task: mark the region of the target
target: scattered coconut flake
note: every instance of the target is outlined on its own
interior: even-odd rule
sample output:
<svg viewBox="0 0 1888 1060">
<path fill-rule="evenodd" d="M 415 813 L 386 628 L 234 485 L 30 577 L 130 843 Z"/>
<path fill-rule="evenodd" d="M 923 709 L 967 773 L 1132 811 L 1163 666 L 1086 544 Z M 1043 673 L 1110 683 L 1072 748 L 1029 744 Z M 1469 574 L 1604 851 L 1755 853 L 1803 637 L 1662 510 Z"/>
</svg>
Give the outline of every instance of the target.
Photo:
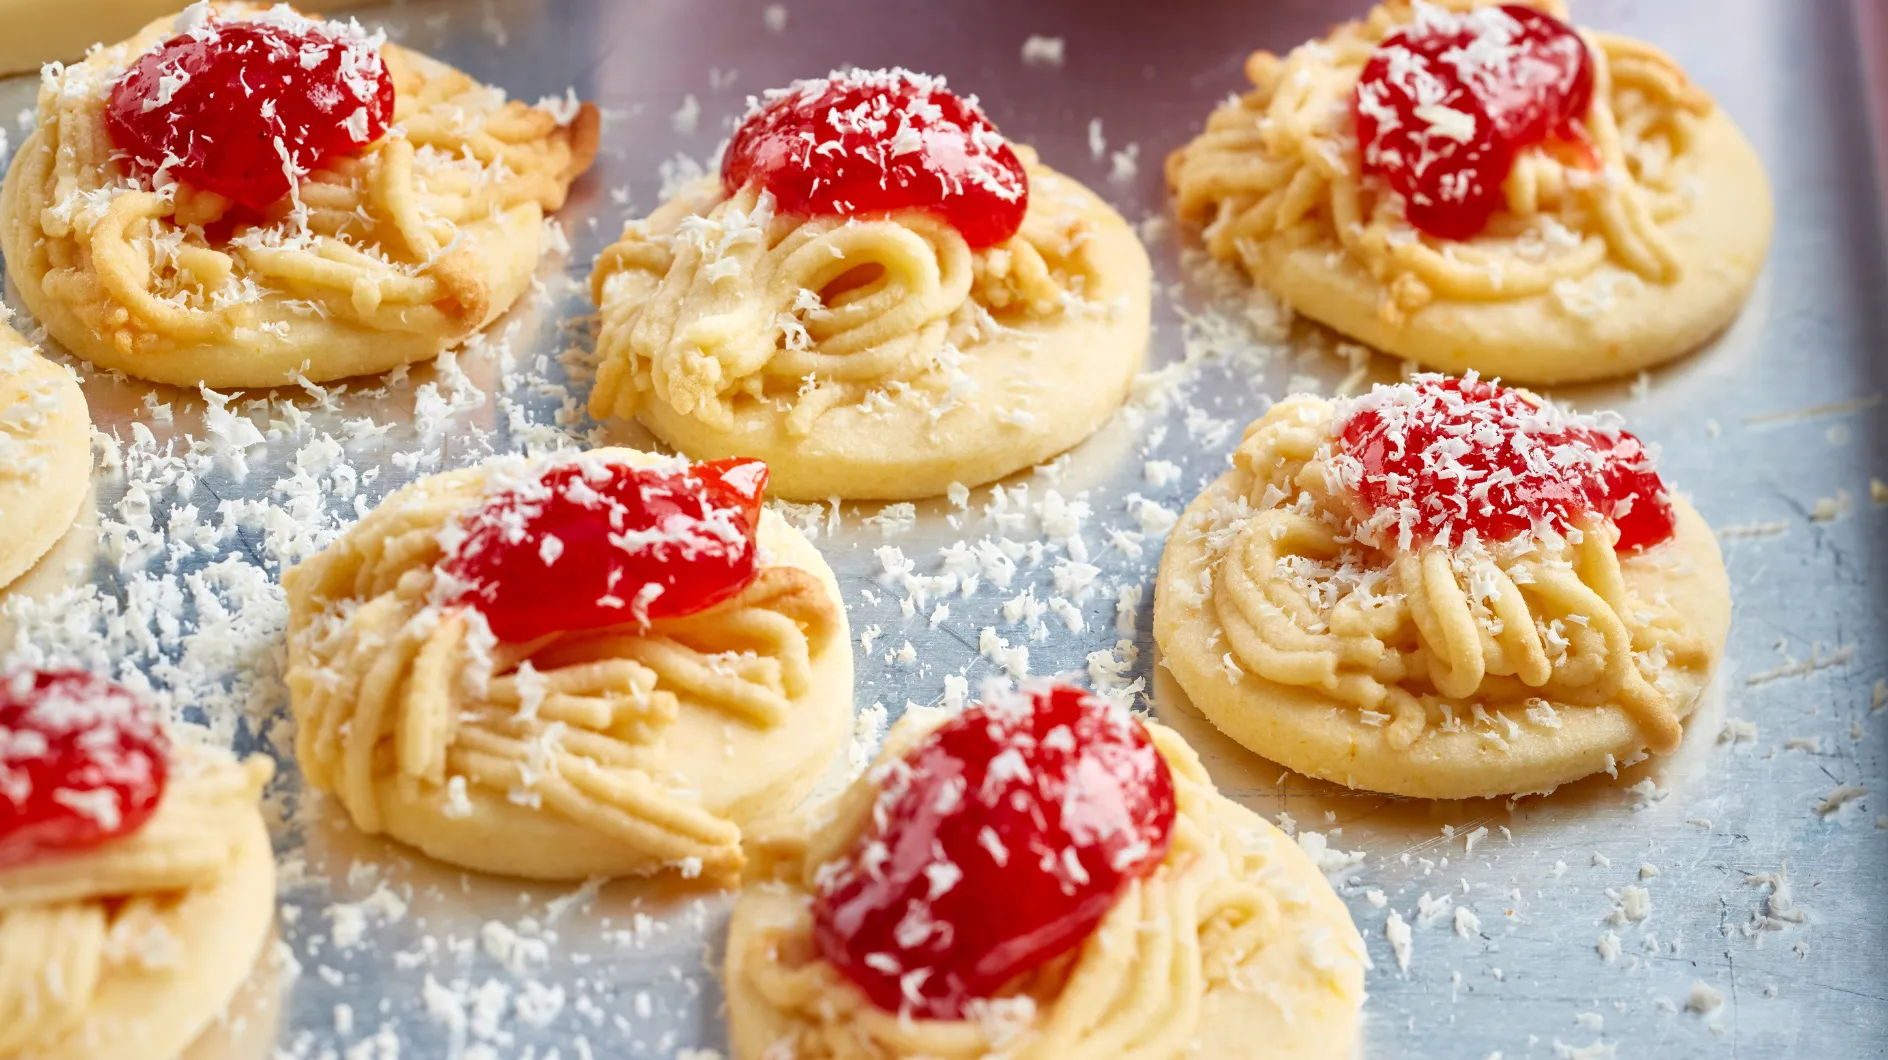
<svg viewBox="0 0 1888 1060">
<path fill-rule="evenodd" d="M 1596 950 L 1605 962 L 1610 963 L 1615 962 L 1621 952 L 1621 947 L 1618 935 L 1608 929 L 1601 935 L 1596 944 Z"/>
<path fill-rule="evenodd" d="M 1412 931 L 1396 910 L 1392 909 L 1388 914 L 1384 931 L 1385 936 L 1391 947 L 1399 972 L 1408 973 L 1412 952 Z"/>
<path fill-rule="evenodd" d="M 1477 935 L 1481 929 L 1481 923 L 1478 915 L 1466 906 L 1455 908 L 1453 916 L 1453 925 L 1456 936 L 1467 938 Z"/>
<path fill-rule="evenodd" d="M 1759 931 L 1779 931 L 1789 926 L 1805 923 L 1808 914 L 1794 903 L 1793 891 L 1786 860 L 1777 871 L 1747 875 L 1744 880 L 1747 885 L 1760 887 L 1767 886 L 1771 889 L 1759 909 L 1753 912 L 1750 923 L 1745 927 L 1745 934 L 1754 934 Z"/>
<path fill-rule="evenodd" d="M 1785 663 L 1772 669 L 1748 675 L 1746 679 L 1747 686 L 1754 686 L 1785 678 L 1805 676 L 1820 670 L 1846 665 L 1852 661 L 1855 653 L 1855 644 L 1842 645 L 1827 655 L 1821 654 L 1821 643 L 1814 643 L 1808 658 L 1800 660 L 1786 656 Z"/>
<path fill-rule="evenodd" d="M 1616 1060 L 1616 1044 L 1602 1041 L 1595 1041 L 1585 1046 L 1575 1046 L 1556 1040 L 1552 1043 L 1556 1060 Z"/>
<path fill-rule="evenodd" d="M 1060 37 L 1051 37 L 1031 34 L 1024 42 L 1021 51 L 1022 60 L 1026 65 L 1060 67 L 1065 63 L 1065 40 Z"/>
<path fill-rule="evenodd" d="M 1810 522 L 1831 522 L 1847 514 L 1853 509 L 1853 497 L 1847 490 L 1838 490 L 1835 496 L 1819 498 L 1812 507 L 1809 516 Z"/>
<path fill-rule="evenodd" d="M 1843 806 L 1868 794 L 1869 789 L 1864 786 L 1849 784 L 1839 784 L 1826 795 L 1816 807 L 1818 814 L 1827 817 L 1837 814 Z"/>
<path fill-rule="evenodd" d="M 1718 528 L 1715 532 L 1719 538 L 1729 540 L 1762 538 L 1782 536 L 1789 532 L 1791 524 L 1785 520 L 1730 525 Z"/>
<path fill-rule="evenodd" d="M 1642 922 L 1648 918 L 1651 911 L 1651 897 L 1646 889 L 1633 885 L 1627 885 L 1621 891 L 1606 890 L 1606 895 L 1617 903 L 1607 918 L 1608 922 L 1619 925 Z"/>
</svg>

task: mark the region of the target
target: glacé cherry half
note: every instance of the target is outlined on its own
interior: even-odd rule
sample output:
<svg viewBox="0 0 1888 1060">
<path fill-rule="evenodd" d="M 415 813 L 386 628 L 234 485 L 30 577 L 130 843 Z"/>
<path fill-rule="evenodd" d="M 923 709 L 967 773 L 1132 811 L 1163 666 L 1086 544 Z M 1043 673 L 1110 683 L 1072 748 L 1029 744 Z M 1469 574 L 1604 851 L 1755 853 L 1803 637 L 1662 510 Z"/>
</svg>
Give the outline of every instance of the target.
<svg viewBox="0 0 1888 1060">
<path fill-rule="evenodd" d="M 1517 392 L 1479 379 L 1422 375 L 1403 385 L 1381 386 L 1356 401 L 1338 427 L 1343 466 L 1373 535 L 1403 548 L 1431 542 L 1460 543 L 1468 533 L 1487 544 L 1542 530 L 1564 535 L 1590 512 L 1611 520 L 1620 533 L 1614 547 L 1622 551 L 1645 549 L 1672 537 L 1676 516 L 1652 456 L 1635 435 L 1596 417 L 1576 417 Z"/>
<path fill-rule="evenodd" d="M 881 786 L 872 822 L 844 856 L 818 869 L 813 911 L 817 951 L 882 1009 L 930 1019 L 962 1020 L 975 1000 L 997 996 L 1005 985 L 1086 941 L 1129 883 L 1158 869 L 1171 845 L 1176 809 L 1173 777 L 1142 724 L 1125 711 L 1071 686 L 1055 685 L 1008 694 L 964 710 L 900 757 L 876 766 L 871 778 Z"/>
<path fill-rule="evenodd" d="M 773 194 L 778 212 L 789 215 L 863 217 L 910 209 L 933 212 L 956 228 L 973 249 L 1003 243 L 1020 229 L 1027 206 L 1028 180 L 1021 161 L 974 102 L 947 90 L 944 80 L 897 70 L 839 72 L 771 92 L 751 110 L 733 136 L 723 159 L 722 180 L 729 195 L 754 181 Z"/>
<path fill-rule="evenodd" d="M 766 463 L 750 459 L 724 459 L 693 465 L 638 467 L 622 461 L 580 456 L 541 468 L 525 481 L 495 492 L 457 521 L 439 571 L 456 589 L 454 602 L 477 608 L 499 640 L 522 643 L 551 633 L 571 632 L 694 614 L 735 595 L 755 577 L 761 501 L 768 475 Z"/>
<path fill-rule="evenodd" d="M 161 801 L 169 773 L 170 745 L 154 708 L 145 699 L 106 679 L 74 670 L 22 670 L 0 676 L 0 870 L 32 863 L 44 857 L 81 852 L 137 831 L 148 821 Z"/>
<path fill-rule="evenodd" d="M 394 85 L 375 38 L 369 38 L 356 25 L 308 20 L 280 8 L 245 20 L 212 15 L 187 27 L 138 57 L 111 89 L 105 117 L 110 138 L 141 178 L 165 177 L 223 196 L 251 211 L 262 212 L 290 195 L 307 174 L 378 140 L 385 133 L 394 112 Z"/>
<path fill-rule="evenodd" d="M 1415 22 L 1382 40 L 1367 62 L 1353 94 L 1352 105 L 1364 174 L 1380 175 L 1403 200 L 1406 219 L 1419 230 L 1443 239 L 1466 240 L 1480 233 L 1505 202 L 1503 186 L 1521 150 L 1544 144 L 1567 144 L 1566 157 L 1590 169 L 1594 161 L 1580 122 L 1590 106 L 1593 86 L 1592 60 L 1585 43 L 1573 26 L 1533 8 L 1514 4 L 1454 12 L 1419 4 Z"/>
</svg>

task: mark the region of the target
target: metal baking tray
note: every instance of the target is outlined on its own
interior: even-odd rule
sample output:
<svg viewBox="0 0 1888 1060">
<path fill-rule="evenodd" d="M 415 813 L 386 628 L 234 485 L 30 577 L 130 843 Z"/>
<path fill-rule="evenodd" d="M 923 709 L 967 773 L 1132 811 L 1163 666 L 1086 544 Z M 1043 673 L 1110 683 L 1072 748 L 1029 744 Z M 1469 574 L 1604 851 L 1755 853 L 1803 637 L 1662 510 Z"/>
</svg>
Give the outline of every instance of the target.
<svg viewBox="0 0 1888 1060">
<path fill-rule="evenodd" d="M 976 684 L 999 669 L 979 648 L 984 629 L 1028 650 L 1028 669 L 1142 682 L 1158 714 L 1189 734 L 1226 791 L 1320 847 L 1372 951 L 1364 1053 L 1371 1057 L 1861 1056 L 1888 1050 L 1888 849 L 1881 707 L 1888 586 L 1879 544 L 1888 515 L 1870 489 L 1883 468 L 1884 264 L 1877 162 L 1885 127 L 1869 93 L 1888 20 L 1872 3 L 1697 0 L 1575 2 L 1579 21 L 1649 39 L 1675 54 L 1755 141 L 1778 192 L 1778 238 L 1743 318 L 1708 350 L 1645 378 L 1557 393 L 1579 407 L 1616 406 L 1663 452 L 1663 470 L 1719 530 L 1737 601 L 1725 668 L 1677 755 L 1538 798 L 1442 803 L 1377 798 L 1297 778 L 1232 746 L 1194 716 L 1155 662 L 1148 625 L 1163 519 L 1222 469 L 1243 425 L 1290 389 L 1352 386 L 1397 370 L 1306 326 L 1287 327 L 1195 269 L 1167 217 L 1161 163 L 1242 80 L 1250 49 L 1285 49 L 1364 8 L 1363 1 L 1177 4 L 902 0 L 692 4 L 564 0 L 417 1 L 359 11 L 367 22 L 527 99 L 575 90 L 606 108 L 605 152 L 561 216 L 572 248 L 546 264 L 543 289 L 446 367 L 314 393 L 240 394 L 207 423 L 232 438 L 256 430 L 241 463 L 205 444 L 204 397 L 95 376 L 86 383 L 98 427 L 124 455 L 96 477 L 97 506 L 6 608 L 21 629 L 13 660 L 68 658 L 149 683 L 182 711 L 283 762 L 272 805 L 283 875 L 277 945 L 222 1033 L 193 1056 L 292 1060 L 701 1058 L 725 1047 L 717 969 L 728 897 L 676 879 L 555 888 L 466 875 L 354 832 L 333 807 L 303 796 L 287 752 L 278 570 L 405 480 L 500 452 L 584 439 L 596 426 L 580 415 L 588 265 L 624 222 L 658 204 L 663 186 L 706 166 L 750 93 L 845 64 L 910 66 L 978 94 L 1004 132 L 1108 197 L 1146 236 L 1158 279 L 1149 379 L 1130 409 L 1070 456 L 957 508 L 920 503 L 910 527 L 868 505 L 800 512 L 844 584 L 858 649 L 859 756 L 907 702 L 939 702 L 949 676 Z M 1088 506 L 1082 534 L 1099 574 L 1074 630 L 1052 611 L 1033 640 L 1019 593 L 1051 598 L 1064 545 L 1020 566 L 1012 584 L 927 600 L 907 614 L 877 549 L 896 546 L 924 576 L 940 570 L 939 549 L 992 534 L 1042 539 L 1037 511 L 1050 491 Z M 34 79 L 0 82 L 0 114 L 30 122 Z M 1383 931 L 1390 908 L 1416 926 L 1405 972 Z M 1651 915 L 1638 923 L 1615 913 L 1627 885 L 1648 891 Z M 1150 459 L 1179 466 L 1178 478 L 1145 471 Z"/>
</svg>

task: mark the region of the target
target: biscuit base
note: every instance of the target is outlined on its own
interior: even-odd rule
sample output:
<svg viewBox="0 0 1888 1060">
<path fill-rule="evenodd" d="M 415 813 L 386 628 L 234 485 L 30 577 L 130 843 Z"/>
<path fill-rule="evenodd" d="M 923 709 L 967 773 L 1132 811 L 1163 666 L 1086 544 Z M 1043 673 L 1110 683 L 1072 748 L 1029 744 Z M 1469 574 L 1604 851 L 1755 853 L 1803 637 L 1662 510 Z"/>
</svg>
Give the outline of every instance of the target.
<svg viewBox="0 0 1888 1060">
<path fill-rule="evenodd" d="M 475 326 L 444 333 L 435 330 L 395 331 L 370 328 L 296 309 L 287 304 L 290 295 L 268 292 L 255 304 L 257 323 L 211 342 L 166 342 L 144 352 L 127 351 L 95 333 L 71 305 L 43 290 L 44 273 L 31 249 L 39 239 L 38 212 L 47 205 L 42 180 L 47 148 L 38 130 L 22 144 L 0 190 L 0 249 L 7 261 L 8 277 L 30 312 L 66 350 L 100 367 L 156 383 L 229 389 L 296 385 L 302 379 L 319 383 L 382 372 L 435 357 L 502 315 L 528 288 L 540 256 L 543 212 L 535 202 L 521 203 L 495 215 L 457 226 L 462 238 L 483 265 L 482 281 L 490 292 L 490 310 Z"/>
<path fill-rule="evenodd" d="M 1181 603 L 1170 586 L 1190 578 L 1204 552 L 1204 543 L 1174 534 L 1163 558 L 1156 589 L 1154 632 L 1161 659 L 1201 715 L 1246 749 L 1295 771 L 1351 788 L 1419 798 L 1452 799 L 1544 792 L 1631 760 L 1647 748 L 1643 734 L 1623 708 L 1554 704 L 1561 726 L 1549 729 L 1526 719 L 1520 703 L 1483 702 L 1487 710 L 1507 710 L 1520 728 L 1502 750 L 1474 731 L 1443 732 L 1432 723 L 1408 749 L 1391 747 L 1386 727 L 1366 724 L 1358 707 L 1311 688 L 1282 685 L 1245 672 L 1235 684 L 1221 660 L 1228 649 L 1209 601 L 1198 608 Z M 1645 554 L 1621 558 L 1625 583 L 1644 599 L 1662 593 L 1686 623 L 1710 644 L 1714 661 L 1721 659 L 1730 617 L 1729 584 L 1714 534 L 1687 501 L 1676 499 L 1676 539 Z M 1711 678 L 1709 670 L 1695 677 L 1683 677 L 1681 719 L 1693 712 Z M 1215 504 L 1231 492 L 1231 472 L 1214 483 L 1188 511 Z M 1660 570 L 1661 560 L 1690 566 L 1689 572 Z"/>
<path fill-rule="evenodd" d="M 1575 285 L 1620 281 L 1604 310 L 1583 316 L 1568 309 L 1553 292 L 1500 302 L 1437 301 L 1413 313 L 1400 327 L 1387 324 L 1378 313 L 1385 289 L 1366 268 L 1328 242 L 1295 247 L 1278 238 L 1255 244 L 1243 259 L 1253 277 L 1299 313 L 1386 353 L 1452 375 L 1472 370 L 1513 384 L 1551 385 L 1627 375 L 1673 359 L 1701 347 L 1735 321 L 1759 273 L 1772 236 L 1774 209 L 1769 184 L 1755 151 L 1722 109 L 1715 109 L 1697 128 L 1698 197 L 1687 213 L 1662 226 L 1681 263 L 1682 277 L 1672 285 L 1644 282 L 1609 259 Z"/>
<path fill-rule="evenodd" d="M 30 367 L 20 377 L 0 378 L 0 408 L 5 408 L 26 384 L 52 379 L 59 395 L 59 408 L 34 438 L 46 445 L 47 461 L 43 469 L 31 479 L 0 475 L 0 512 L 7 516 L 0 524 L 0 591 L 21 577 L 43 558 L 72 526 L 89 491 L 91 463 L 90 419 L 86 399 L 77 379 L 68 368 L 33 354 Z M 27 346 L 25 340 L 11 328 L 0 323 L 0 355 Z"/>
<path fill-rule="evenodd" d="M 103 979 L 85 1021 L 60 1041 L 34 1054 L 33 1060 L 173 1060 L 218 1019 L 256 966 L 275 914 L 275 860 L 266 828 L 259 812 L 249 820 L 227 873 L 216 885 L 190 891 L 166 913 L 165 925 L 181 946 L 177 966 L 155 974 L 119 967 Z"/>
<path fill-rule="evenodd" d="M 697 461 L 742 456 L 765 460 L 770 466 L 769 494 L 793 500 L 912 500 L 942 495 L 953 482 L 977 487 L 1061 455 L 1094 434 L 1125 402 L 1148 349 L 1152 271 L 1145 249 L 1122 217 L 1085 186 L 1043 168 L 1036 178 L 1096 223 L 1087 250 L 1099 264 L 1100 282 L 1085 295 L 1100 308 L 1092 315 L 1061 314 L 1044 324 L 1020 323 L 1017 337 L 1005 337 L 967 349 L 962 368 L 977 384 L 957 408 L 933 421 L 929 400 L 900 397 L 878 412 L 851 405 L 828 410 L 807 437 L 790 434 L 785 415 L 769 404 L 741 402 L 729 431 L 718 430 L 651 397 L 640 404 L 636 418 L 661 441 Z M 1027 410 L 1027 422 L 999 419 L 999 412 Z"/>
<path fill-rule="evenodd" d="M 178 12 L 179 0 L 92 0 L 77 9 L 62 0 L 7 0 L 8 33 L 0 38 L 0 76 L 37 72 L 45 62 L 79 60 L 89 47 L 101 41 L 114 41 L 130 36 L 150 20 Z M 324 0 L 320 7 L 325 13 L 362 4 L 367 0 Z"/>
<path fill-rule="evenodd" d="M 704 808 L 741 826 L 799 805 L 826 774 L 849 736 L 852 720 L 853 669 L 850 634 L 836 577 L 818 551 L 802 534 L 769 511 L 763 513 L 759 542 L 774 563 L 795 566 L 815 575 L 839 607 L 839 626 L 827 648 L 814 654 L 809 690 L 795 701 L 796 713 L 781 725 L 765 730 L 705 709 L 684 709 L 654 742 L 658 766 L 650 771 L 661 783 L 697 792 Z M 614 842 L 601 842 L 586 826 L 509 802 L 504 796 L 467 785 L 471 812 L 455 811 L 444 788 L 384 776 L 376 782 L 385 833 L 440 861 L 481 872 L 532 879 L 561 881 L 654 874 L 675 865 Z"/>
<path fill-rule="evenodd" d="M 1361 962 L 1348 963 L 1335 986 L 1308 963 L 1306 955 L 1339 945 L 1338 939 L 1357 934 L 1348 909 L 1307 854 L 1293 840 L 1257 814 L 1215 792 L 1208 797 L 1221 830 L 1252 837 L 1253 849 L 1269 848 L 1266 884 L 1283 905 L 1277 934 L 1239 968 L 1236 978 L 1248 987 L 1242 990 L 1224 981 L 1205 991 L 1191 1049 L 1184 1055 L 1199 1060 L 1260 1060 L 1273 1057 L 1295 1060 L 1349 1060 L 1356 1055 L 1361 1033 L 1359 1015 L 1365 994 Z M 794 1032 L 793 1022 L 761 999 L 746 971 L 754 937 L 772 926 L 791 921 L 807 900 L 804 892 L 778 883 L 746 887 L 733 909 L 725 966 L 726 1003 L 733 1060 L 764 1060 L 771 1046 Z"/>
</svg>

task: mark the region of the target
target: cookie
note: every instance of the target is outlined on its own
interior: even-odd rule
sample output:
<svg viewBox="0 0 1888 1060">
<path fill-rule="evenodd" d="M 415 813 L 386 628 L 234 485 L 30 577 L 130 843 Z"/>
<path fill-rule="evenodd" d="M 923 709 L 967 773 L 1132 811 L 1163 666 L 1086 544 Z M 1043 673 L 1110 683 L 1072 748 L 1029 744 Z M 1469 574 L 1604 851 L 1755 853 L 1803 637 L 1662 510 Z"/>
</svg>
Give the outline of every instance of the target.
<svg viewBox="0 0 1888 1060">
<path fill-rule="evenodd" d="M 0 590 L 21 577 L 52 549 L 73 523 L 88 492 L 91 462 L 90 421 L 86 399 L 72 370 L 44 358 L 12 328 L 0 322 L 0 511 L 8 514 L 0 529 Z"/>
<path fill-rule="evenodd" d="M 13 803 L 0 831 L 0 1054 L 47 1060 L 101 1060 L 119 1057 L 176 1058 L 218 1018 L 255 965 L 273 920 L 276 866 L 258 803 L 273 767 L 263 756 L 239 762 L 221 750 L 180 743 L 160 729 L 152 711 L 123 690 L 82 674 L 21 672 L 0 676 L 0 732 L 16 750 L 43 741 L 44 751 L 0 762 L 0 804 Z M 114 785 L 95 785 L 96 775 L 108 769 Z"/>
<path fill-rule="evenodd" d="M 1144 250 L 1121 217 L 1089 190 L 1003 140 L 973 102 L 949 92 L 942 80 L 896 70 L 837 73 L 772 92 L 754 104 L 729 146 L 720 175 L 689 184 L 602 254 L 592 278 L 601 317 L 591 415 L 638 420 L 664 442 L 695 459 L 745 455 L 768 461 L 776 493 L 789 498 L 901 499 L 942 495 L 952 483 L 982 484 L 1046 460 L 1086 439 L 1122 405 L 1147 348 L 1151 270 Z"/>
<path fill-rule="evenodd" d="M 1282 57 L 1259 51 L 1246 64 L 1254 89 L 1215 110 L 1203 133 L 1168 159 L 1167 173 L 1179 217 L 1200 230 L 1211 256 L 1238 266 L 1300 313 L 1390 354 L 1447 372 L 1475 371 L 1522 384 L 1564 383 L 1632 373 L 1691 352 L 1728 326 L 1741 310 L 1768 250 L 1774 214 L 1770 188 L 1756 154 L 1728 116 L 1669 57 L 1642 41 L 1569 26 L 1555 0 L 1501 7 L 1465 0 L 1413 5 L 1395 0 Z"/>
<path fill-rule="evenodd" d="M 1575 416 L 1526 393 L 1467 378 L 1421 377 L 1344 402 L 1294 395 L 1249 427 L 1230 469 L 1189 506 L 1172 534 L 1157 577 L 1154 624 L 1163 661 L 1199 712 L 1248 749 L 1305 774 L 1355 788 L 1426 798 L 1459 798 L 1542 791 L 1674 749 L 1723 652 L 1730 607 L 1728 581 L 1713 534 L 1688 503 L 1666 490 L 1649 451 L 1612 416 Z"/>
<path fill-rule="evenodd" d="M 16 155 L 0 195 L 0 245 L 21 298 L 55 340 L 99 366 L 157 382 L 225 388 L 284 385 L 374 373 L 428 359 L 460 343 L 505 311 L 527 288 L 543 248 L 543 223 L 596 153 L 596 109 L 571 99 L 528 106 L 442 63 L 367 34 L 358 24 L 309 20 L 283 8 L 199 4 L 68 66 L 49 66 L 38 98 L 37 125 Z"/>
<path fill-rule="evenodd" d="M 696 465 L 623 448 L 535 459 L 508 457 L 420 480 L 399 490 L 322 552 L 288 571 L 290 692 L 297 758 L 311 787 L 332 793 L 361 831 L 391 836 L 449 864 L 502 875 L 561 880 L 677 871 L 729 874 L 742 864 L 741 833 L 747 821 L 794 807 L 826 772 L 851 729 L 852 668 L 846 620 L 833 573 L 803 536 L 760 505 L 766 466 L 748 459 Z"/>
<path fill-rule="evenodd" d="M 812 823 L 783 825 L 754 844 L 765 855 L 735 906 L 725 966 L 731 1046 L 736 1060 L 788 1055 L 810 1060 L 844 1057 L 1052 1060 L 1260 1056 L 1347 1059 L 1358 1047 L 1365 950 L 1346 909 L 1300 846 L 1256 815 L 1219 794 L 1192 751 L 1176 734 L 1071 688 L 1040 685 L 991 697 L 956 716 L 916 707 L 895 727 L 875 765 Z"/>
</svg>

